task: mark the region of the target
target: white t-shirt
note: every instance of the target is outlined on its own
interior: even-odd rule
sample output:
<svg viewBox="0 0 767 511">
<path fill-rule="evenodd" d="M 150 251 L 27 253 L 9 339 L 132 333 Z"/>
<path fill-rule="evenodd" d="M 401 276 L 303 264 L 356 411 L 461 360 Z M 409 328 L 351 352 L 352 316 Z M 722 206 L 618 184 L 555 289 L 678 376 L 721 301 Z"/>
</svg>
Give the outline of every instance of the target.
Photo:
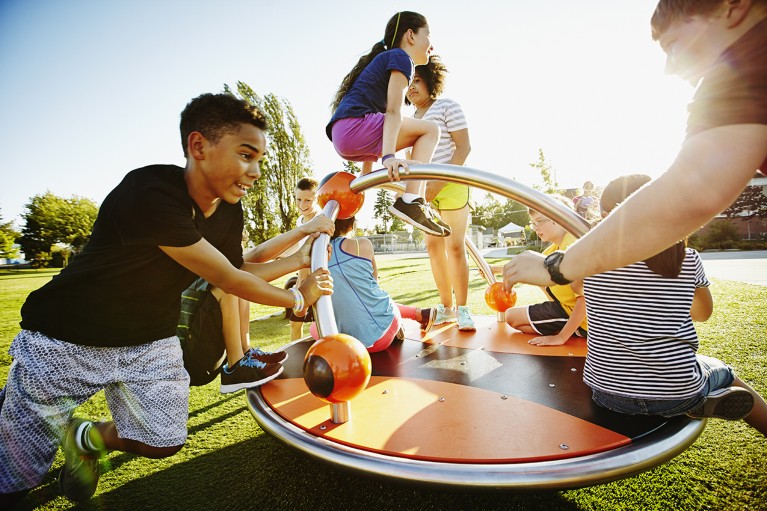
<svg viewBox="0 0 767 511">
<path fill-rule="evenodd" d="M 450 133 L 456 131 L 469 128 L 468 127 L 464 112 L 459 104 L 453 100 L 448 98 L 438 98 L 431 106 L 421 119 L 435 121 L 440 127 L 440 139 L 431 161 L 434 163 L 449 163 L 456 148 Z"/>
</svg>

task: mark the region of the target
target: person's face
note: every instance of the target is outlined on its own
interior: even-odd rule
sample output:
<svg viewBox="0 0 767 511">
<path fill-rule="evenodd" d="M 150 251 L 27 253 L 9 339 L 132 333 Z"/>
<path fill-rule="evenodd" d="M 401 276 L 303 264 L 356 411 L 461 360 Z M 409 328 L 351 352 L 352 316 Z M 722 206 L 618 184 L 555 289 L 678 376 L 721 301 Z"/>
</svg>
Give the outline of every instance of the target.
<svg viewBox="0 0 767 511">
<path fill-rule="evenodd" d="M 264 155 L 266 148 L 266 139 L 262 130 L 249 124 L 242 124 L 238 133 L 232 134 L 226 134 L 214 145 L 210 140 L 202 138 L 204 158 L 201 162 L 206 185 L 210 194 L 227 202 L 234 204 L 240 200 L 260 177 L 260 162 Z"/>
<path fill-rule="evenodd" d="M 417 30 L 414 34 L 414 53 L 412 57 L 415 65 L 424 65 L 428 63 L 431 52 L 434 50 L 430 40 L 430 32 L 427 24 Z"/>
<path fill-rule="evenodd" d="M 537 212 L 533 212 L 531 215 L 531 220 L 530 225 L 535 231 L 540 240 L 548 242 L 555 241 L 561 233 L 561 229 L 558 224 Z"/>
<path fill-rule="evenodd" d="M 665 71 L 669 74 L 675 74 L 694 85 L 698 82 L 705 72 L 716 60 L 723 50 L 715 34 L 718 23 L 717 15 L 707 16 L 696 16 L 689 18 L 680 18 L 673 22 L 659 38 L 659 42 L 667 57 Z"/>
<path fill-rule="evenodd" d="M 427 104 L 430 100 L 430 93 L 425 81 L 417 74 L 416 74 L 407 92 L 407 97 L 410 102 L 417 107 Z"/>
<path fill-rule="evenodd" d="M 294 193 L 297 207 L 301 215 L 306 218 L 312 215 L 314 211 L 316 200 L 316 191 L 312 190 L 302 190 L 295 188 Z"/>
</svg>

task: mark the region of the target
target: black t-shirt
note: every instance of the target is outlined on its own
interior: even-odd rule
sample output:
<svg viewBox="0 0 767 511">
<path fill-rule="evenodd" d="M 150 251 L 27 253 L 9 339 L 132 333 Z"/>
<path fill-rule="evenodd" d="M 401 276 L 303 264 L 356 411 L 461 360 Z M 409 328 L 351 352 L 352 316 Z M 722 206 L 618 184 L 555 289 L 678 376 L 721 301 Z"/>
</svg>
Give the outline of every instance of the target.
<svg viewBox="0 0 767 511">
<path fill-rule="evenodd" d="M 163 253 L 159 246 L 187 247 L 204 238 L 224 254 L 233 265 L 239 268 L 243 263 L 241 242 L 243 229 L 242 205 L 221 202 L 214 214 L 206 219 L 187 191 L 183 168 L 170 165 L 154 165 L 131 171 L 116 188 L 110 192 L 100 208 L 90 241 L 81 254 L 47 284 L 29 295 L 21 310 L 21 328 L 42 332 L 51 337 L 76 344 L 94 346 L 125 346 L 142 344 L 175 335 L 179 317 L 181 292 L 193 282 L 195 275 Z"/>
<path fill-rule="evenodd" d="M 688 137 L 715 127 L 738 124 L 758 124 L 767 125 L 767 18 L 760 22 L 724 51 L 710 71 L 705 74 L 688 109 L 689 113 L 687 131 Z M 767 159 L 760 167 L 763 173 L 767 173 Z"/>
</svg>

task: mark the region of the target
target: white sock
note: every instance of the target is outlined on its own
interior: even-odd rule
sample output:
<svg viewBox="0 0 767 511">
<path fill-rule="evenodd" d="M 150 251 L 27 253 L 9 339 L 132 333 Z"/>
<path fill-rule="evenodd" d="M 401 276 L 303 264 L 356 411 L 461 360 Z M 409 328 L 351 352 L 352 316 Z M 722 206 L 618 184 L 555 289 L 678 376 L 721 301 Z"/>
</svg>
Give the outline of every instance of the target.
<svg viewBox="0 0 767 511">
<path fill-rule="evenodd" d="M 404 202 L 409 204 L 413 202 L 416 199 L 420 197 L 418 196 L 420 195 L 406 192 L 401 197 Z"/>
</svg>

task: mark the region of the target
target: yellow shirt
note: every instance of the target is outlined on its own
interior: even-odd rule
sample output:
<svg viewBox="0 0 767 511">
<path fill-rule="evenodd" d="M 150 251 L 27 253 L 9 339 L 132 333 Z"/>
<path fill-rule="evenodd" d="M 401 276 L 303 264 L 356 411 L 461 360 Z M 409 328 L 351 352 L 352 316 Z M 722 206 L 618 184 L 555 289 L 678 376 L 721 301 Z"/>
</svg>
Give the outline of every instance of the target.
<svg viewBox="0 0 767 511">
<path fill-rule="evenodd" d="M 580 295 L 574 292 L 570 285 L 554 285 L 546 288 L 548 292 L 554 295 L 568 315 L 571 315 L 577 299 Z M 548 255 L 555 251 L 560 250 L 566 251 L 567 247 L 577 240 L 571 233 L 566 233 L 560 246 L 554 243 L 542 251 L 543 255 Z M 587 320 L 585 316 L 580 326 L 587 331 Z"/>
</svg>

